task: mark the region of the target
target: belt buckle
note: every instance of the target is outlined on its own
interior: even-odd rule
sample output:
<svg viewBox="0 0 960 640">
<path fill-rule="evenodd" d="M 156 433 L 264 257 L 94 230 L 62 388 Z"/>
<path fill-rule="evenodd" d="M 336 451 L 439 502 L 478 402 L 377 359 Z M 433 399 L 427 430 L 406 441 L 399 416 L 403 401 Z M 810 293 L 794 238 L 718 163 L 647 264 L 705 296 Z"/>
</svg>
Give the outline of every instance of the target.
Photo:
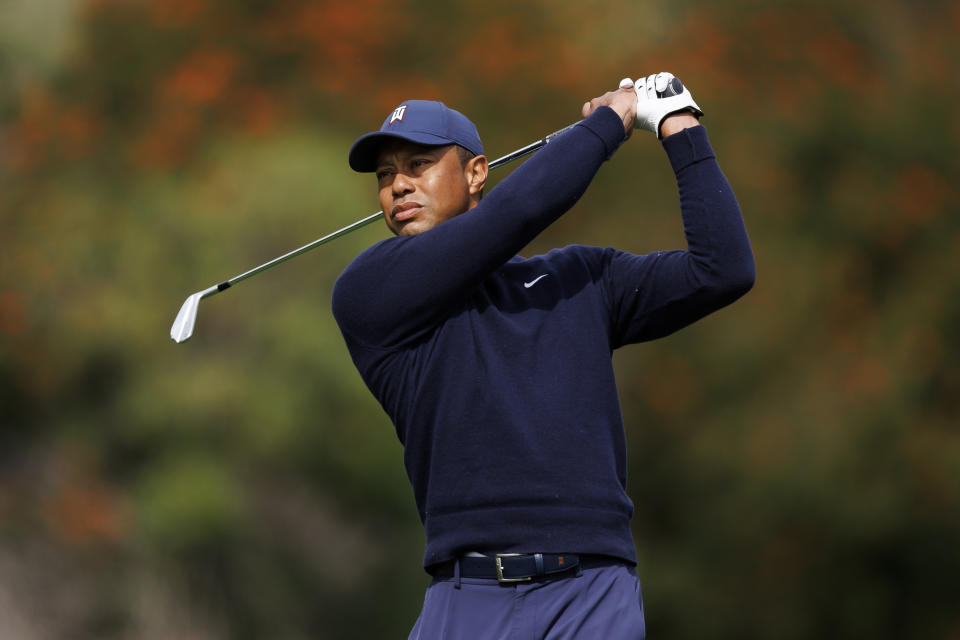
<svg viewBox="0 0 960 640">
<path fill-rule="evenodd" d="M 503 574 L 502 557 L 520 557 L 529 554 L 513 553 L 497 553 L 495 557 L 495 564 L 498 583 L 511 583 L 531 581 L 533 577 L 505 578 Z"/>
</svg>

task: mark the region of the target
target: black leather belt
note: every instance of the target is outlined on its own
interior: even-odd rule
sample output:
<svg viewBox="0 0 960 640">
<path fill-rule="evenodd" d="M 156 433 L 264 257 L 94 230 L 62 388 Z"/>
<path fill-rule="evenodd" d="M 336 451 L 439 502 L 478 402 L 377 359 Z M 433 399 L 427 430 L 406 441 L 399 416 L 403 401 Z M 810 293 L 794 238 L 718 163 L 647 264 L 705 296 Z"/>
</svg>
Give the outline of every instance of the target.
<svg viewBox="0 0 960 640">
<path fill-rule="evenodd" d="M 495 579 L 502 583 L 509 583 L 530 581 L 537 577 L 550 576 L 573 570 L 581 565 L 581 557 L 575 554 L 536 554 L 498 554 L 494 556 L 480 557 L 466 556 L 459 559 L 461 577 L 470 578 Z M 436 578 L 448 578 L 455 575 L 455 561 L 449 561 L 431 569 L 431 574 Z"/>
</svg>

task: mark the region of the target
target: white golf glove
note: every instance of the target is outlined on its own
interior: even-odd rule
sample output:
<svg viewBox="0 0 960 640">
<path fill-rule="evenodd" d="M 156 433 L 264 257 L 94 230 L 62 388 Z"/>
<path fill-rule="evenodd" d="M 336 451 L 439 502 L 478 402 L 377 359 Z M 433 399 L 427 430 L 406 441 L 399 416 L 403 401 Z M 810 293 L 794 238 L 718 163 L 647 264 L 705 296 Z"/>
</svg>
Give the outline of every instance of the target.
<svg viewBox="0 0 960 640">
<path fill-rule="evenodd" d="M 661 139 L 660 125 L 667 116 L 682 111 L 687 111 L 699 118 L 704 114 L 681 81 L 670 73 L 664 72 L 638 79 L 635 83 L 629 78 L 624 78 L 620 84 L 620 88 L 633 87 L 637 95 L 637 107 L 635 128 L 652 131 Z"/>
</svg>

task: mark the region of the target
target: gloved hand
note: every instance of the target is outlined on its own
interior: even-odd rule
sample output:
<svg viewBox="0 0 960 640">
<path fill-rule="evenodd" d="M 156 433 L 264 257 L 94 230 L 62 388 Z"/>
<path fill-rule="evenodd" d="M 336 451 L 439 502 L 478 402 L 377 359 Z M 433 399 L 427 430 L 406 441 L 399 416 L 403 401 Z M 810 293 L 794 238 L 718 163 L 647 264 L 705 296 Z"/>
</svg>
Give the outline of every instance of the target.
<svg viewBox="0 0 960 640">
<path fill-rule="evenodd" d="M 662 139 L 660 127 L 666 117 L 677 112 L 688 111 L 698 118 L 704 113 L 695 102 L 691 94 L 678 78 L 667 72 L 663 72 L 638 79 L 635 83 L 629 78 L 624 78 L 620 84 L 621 88 L 633 86 L 637 96 L 637 107 L 635 128 L 644 129 L 656 133 L 658 139 Z"/>
</svg>

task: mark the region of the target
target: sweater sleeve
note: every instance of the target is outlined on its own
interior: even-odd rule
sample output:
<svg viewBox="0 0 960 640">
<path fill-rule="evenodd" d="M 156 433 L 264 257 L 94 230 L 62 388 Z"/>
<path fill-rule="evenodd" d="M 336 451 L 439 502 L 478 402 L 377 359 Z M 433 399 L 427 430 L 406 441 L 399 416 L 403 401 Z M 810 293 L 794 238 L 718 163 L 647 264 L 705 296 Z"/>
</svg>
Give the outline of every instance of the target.
<svg viewBox="0 0 960 640">
<path fill-rule="evenodd" d="M 612 109 L 603 106 L 571 130 L 551 142 L 507 177 L 476 207 L 421 234 L 384 240 L 361 253 L 338 278 L 333 291 L 333 313 L 345 336 L 365 347 L 390 348 L 418 338 L 457 308 L 479 284 L 576 203 L 604 161 L 611 156 L 624 139 L 623 123 Z"/>
<path fill-rule="evenodd" d="M 733 302 L 752 288 L 755 280 L 755 267 L 752 251 L 739 207 L 731 187 L 719 167 L 703 126 L 684 130 L 663 140 L 663 145 L 676 175 L 687 250 L 667 251 L 638 256 L 610 249 L 607 273 L 607 288 L 611 297 L 612 315 L 611 347 L 615 348 L 625 344 L 655 339 L 669 334 Z"/>
</svg>

